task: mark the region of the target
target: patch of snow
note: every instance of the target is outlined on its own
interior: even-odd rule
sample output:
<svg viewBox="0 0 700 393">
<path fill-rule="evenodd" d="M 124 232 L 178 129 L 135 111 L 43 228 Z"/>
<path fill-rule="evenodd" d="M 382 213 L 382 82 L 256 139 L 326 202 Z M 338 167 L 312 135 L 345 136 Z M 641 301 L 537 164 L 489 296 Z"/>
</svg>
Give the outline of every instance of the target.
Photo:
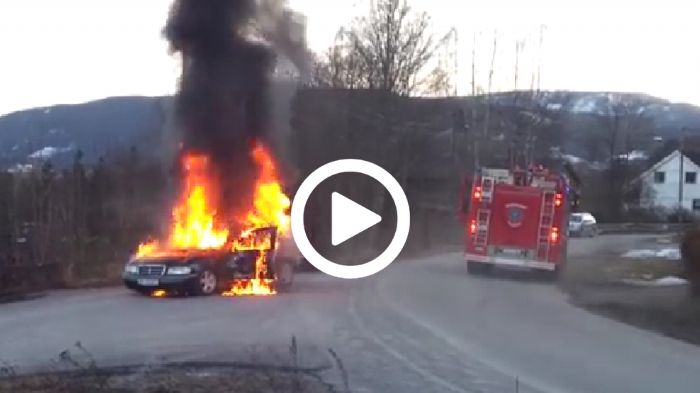
<svg viewBox="0 0 700 393">
<path fill-rule="evenodd" d="M 53 135 L 57 134 L 57 133 L 61 130 L 54 128 L 48 130 L 48 134 Z"/>
<path fill-rule="evenodd" d="M 564 154 L 560 157 L 566 161 L 572 164 L 578 164 L 586 161 L 583 158 L 579 157 L 569 154 Z"/>
<path fill-rule="evenodd" d="M 629 285 L 649 287 L 667 287 L 672 286 L 687 285 L 688 281 L 682 278 L 674 276 L 667 276 L 657 279 L 653 280 L 633 279 L 623 279 L 622 282 Z"/>
<path fill-rule="evenodd" d="M 8 169 L 7 171 L 14 174 L 25 173 L 31 172 L 33 170 L 33 166 L 30 164 L 16 164 L 16 165 Z"/>
<path fill-rule="evenodd" d="M 43 113 L 46 114 L 50 114 L 51 112 L 51 108 L 47 108 L 45 109 L 44 109 Z"/>
<path fill-rule="evenodd" d="M 72 147 L 59 148 L 57 147 L 47 146 L 30 154 L 27 158 L 34 159 L 48 159 L 58 154 L 70 152 L 75 149 Z"/>
<path fill-rule="evenodd" d="M 649 158 L 648 153 L 645 152 L 640 150 L 634 150 L 628 153 L 628 160 L 631 161 L 642 160 L 646 160 Z"/>
<path fill-rule="evenodd" d="M 572 107 L 571 111 L 577 113 L 590 113 L 594 112 L 597 108 L 597 101 L 595 97 L 582 97 L 576 101 Z"/>
<path fill-rule="evenodd" d="M 630 250 L 621 255 L 623 258 L 640 259 L 647 259 L 654 258 L 656 255 L 656 251 L 652 250 Z"/>
<path fill-rule="evenodd" d="M 559 103 L 549 103 L 546 105 L 546 109 L 549 110 L 553 111 L 557 111 L 561 110 L 563 105 Z"/>
<path fill-rule="evenodd" d="M 619 154 L 617 156 L 618 159 L 630 161 L 647 160 L 649 155 L 645 152 L 640 150 L 634 150 L 627 153 Z"/>
<path fill-rule="evenodd" d="M 18 145 L 14 145 L 11 150 L 14 151 L 15 151 L 19 150 L 20 146 Z"/>
<path fill-rule="evenodd" d="M 636 249 L 630 250 L 620 255 L 624 258 L 635 259 L 652 259 L 656 258 L 665 259 L 671 261 L 681 261 L 681 254 L 678 248 L 665 248 L 660 250 L 640 249 Z"/>
<path fill-rule="evenodd" d="M 680 251 L 678 248 L 668 248 L 657 251 L 656 256 L 660 258 L 664 258 L 664 259 L 680 261 L 682 258 Z"/>
<path fill-rule="evenodd" d="M 669 286 L 684 285 L 688 284 L 688 280 L 675 276 L 665 276 L 667 277 L 660 278 L 654 281 L 655 286 Z"/>
</svg>

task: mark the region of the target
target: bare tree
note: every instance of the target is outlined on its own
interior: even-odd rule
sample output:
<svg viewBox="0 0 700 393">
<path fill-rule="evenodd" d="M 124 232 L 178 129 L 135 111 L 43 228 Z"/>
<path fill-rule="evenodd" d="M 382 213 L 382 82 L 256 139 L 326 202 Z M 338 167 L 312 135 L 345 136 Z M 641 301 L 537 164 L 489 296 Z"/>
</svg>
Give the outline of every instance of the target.
<svg viewBox="0 0 700 393">
<path fill-rule="evenodd" d="M 606 158 L 609 165 L 608 174 L 608 191 L 609 201 L 608 212 L 611 219 L 619 219 L 623 203 L 623 192 L 625 183 L 628 177 L 629 154 L 634 142 L 636 135 L 642 135 L 651 122 L 640 108 L 644 105 L 641 100 L 610 93 L 604 112 L 598 115 L 602 132 L 602 141 L 605 148 Z"/>
<path fill-rule="evenodd" d="M 483 124 L 483 130 L 482 137 L 488 137 L 490 124 L 491 106 L 491 98 L 493 78 L 495 69 L 495 64 L 497 49 L 497 33 L 498 32 L 494 31 L 492 53 L 489 71 L 488 78 L 487 92 L 485 98 L 485 118 Z"/>
<path fill-rule="evenodd" d="M 379 0 L 372 8 L 368 16 L 357 18 L 349 29 L 340 29 L 334 45 L 316 67 L 317 84 L 334 87 L 351 88 L 365 88 L 402 96 L 415 95 L 423 86 L 435 87 L 435 81 L 444 80 L 446 71 L 441 69 L 426 71 L 436 52 L 452 35 L 452 31 L 437 41 L 430 31 L 430 18 L 427 13 L 415 13 L 405 0 Z"/>
<path fill-rule="evenodd" d="M 319 87 L 349 89 L 365 89 L 370 87 L 365 76 L 367 71 L 365 64 L 359 56 L 357 52 L 353 51 L 349 43 L 346 38 L 347 33 L 344 28 L 337 33 L 334 45 L 316 59 L 311 82 L 313 86 Z"/>
</svg>

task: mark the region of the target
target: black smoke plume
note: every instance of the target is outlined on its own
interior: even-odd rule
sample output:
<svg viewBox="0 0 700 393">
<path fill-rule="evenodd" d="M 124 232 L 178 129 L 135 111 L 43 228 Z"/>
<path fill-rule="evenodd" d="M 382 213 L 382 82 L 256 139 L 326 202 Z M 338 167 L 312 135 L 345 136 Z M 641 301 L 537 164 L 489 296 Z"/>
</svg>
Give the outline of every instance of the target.
<svg viewBox="0 0 700 393">
<path fill-rule="evenodd" d="M 184 152 L 203 152 L 209 156 L 213 165 L 213 175 L 217 177 L 220 189 L 217 213 L 230 219 L 251 205 L 255 178 L 255 167 L 250 155 L 251 145 L 257 141 L 265 142 L 268 125 L 268 104 L 269 78 L 273 70 L 274 56 L 268 47 L 250 40 L 248 36 L 256 11 L 255 0 L 176 0 L 172 7 L 164 33 L 170 44 L 172 51 L 181 54 L 183 67 L 176 102 L 177 118 L 183 133 L 182 148 Z"/>
</svg>

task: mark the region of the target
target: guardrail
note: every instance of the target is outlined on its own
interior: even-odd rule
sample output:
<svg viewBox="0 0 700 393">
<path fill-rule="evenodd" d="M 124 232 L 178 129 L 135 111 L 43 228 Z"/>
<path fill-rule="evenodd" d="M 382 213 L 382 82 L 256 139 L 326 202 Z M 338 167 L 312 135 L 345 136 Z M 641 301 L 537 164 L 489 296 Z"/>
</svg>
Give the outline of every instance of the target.
<svg viewBox="0 0 700 393">
<path fill-rule="evenodd" d="M 688 223 L 606 223 L 604 224 L 598 224 L 598 229 L 601 234 L 618 234 L 651 233 L 673 233 L 682 232 L 693 227 L 696 224 Z"/>
</svg>

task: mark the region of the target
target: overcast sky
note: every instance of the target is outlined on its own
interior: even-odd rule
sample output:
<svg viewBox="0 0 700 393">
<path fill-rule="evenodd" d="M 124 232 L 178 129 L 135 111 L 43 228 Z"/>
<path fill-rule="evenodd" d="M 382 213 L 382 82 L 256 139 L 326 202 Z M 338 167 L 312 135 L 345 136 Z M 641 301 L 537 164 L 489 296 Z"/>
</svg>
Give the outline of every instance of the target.
<svg viewBox="0 0 700 393">
<path fill-rule="evenodd" d="M 575 7 L 561 5 L 562 1 L 484 0 L 410 0 L 413 8 L 431 13 L 435 35 L 446 34 L 453 26 L 459 34 L 442 53 L 458 71 L 458 87 L 460 94 L 469 92 L 470 67 L 473 42 L 476 36 L 477 82 L 485 87 L 494 34 L 498 37 L 494 89 L 505 90 L 514 88 L 514 57 L 516 40 L 526 40 L 525 49 L 521 56 L 518 89 L 529 88 L 534 68 L 541 66 L 541 89 L 599 90 L 642 92 L 675 101 L 700 105 L 700 51 L 696 42 L 700 39 L 699 5 L 685 5 L 679 1 L 586 1 Z M 174 93 L 179 64 L 167 51 L 167 46 L 160 34 L 171 0 L 1 0 L 0 8 L 0 114 L 33 107 L 65 103 L 74 103 L 118 95 L 159 95 Z M 366 12 L 372 0 L 289 0 L 291 6 L 307 15 L 309 44 L 313 50 L 322 50 L 332 43 L 335 31 L 355 16 Z M 540 25 L 545 25 L 542 50 L 539 45 Z"/>
</svg>

